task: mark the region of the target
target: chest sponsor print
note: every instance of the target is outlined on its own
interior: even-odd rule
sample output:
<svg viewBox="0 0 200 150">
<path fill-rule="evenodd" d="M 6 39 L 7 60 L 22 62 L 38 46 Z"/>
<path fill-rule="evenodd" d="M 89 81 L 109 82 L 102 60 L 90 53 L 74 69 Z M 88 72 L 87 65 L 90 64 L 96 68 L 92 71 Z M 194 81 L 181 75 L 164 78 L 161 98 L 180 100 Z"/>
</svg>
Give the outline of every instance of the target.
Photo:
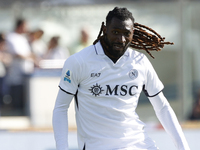
<svg viewBox="0 0 200 150">
<path fill-rule="evenodd" d="M 109 85 L 105 85 L 104 87 L 100 86 L 97 82 L 95 86 L 94 84 L 89 90 L 92 94 L 93 95 L 96 97 L 97 96 L 103 95 L 108 96 L 127 96 L 125 95 L 133 96 L 138 93 L 138 86 L 134 85 L 129 85 L 131 86 L 125 85 L 117 85 L 113 86 Z"/>
</svg>

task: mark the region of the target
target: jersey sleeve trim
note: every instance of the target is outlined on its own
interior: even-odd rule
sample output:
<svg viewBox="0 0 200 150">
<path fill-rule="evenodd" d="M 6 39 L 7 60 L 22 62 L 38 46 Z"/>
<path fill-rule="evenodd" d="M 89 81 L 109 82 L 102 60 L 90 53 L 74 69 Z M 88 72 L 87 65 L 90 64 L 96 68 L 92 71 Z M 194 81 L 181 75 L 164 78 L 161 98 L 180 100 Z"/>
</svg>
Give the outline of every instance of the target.
<svg viewBox="0 0 200 150">
<path fill-rule="evenodd" d="M 95 45 L 94 44 L 95 51 L 98 56 L 97 50 Z"/>
<path fill-rule="evenodd" d="M 143 85 L 143 91 L 147 97 L 153 97 L 157 96 L 160 92 L 162 92 L 163 89 L 162 89 L 157 93 L 153 95 L 148 95 L 150 94 L 146 91 L 148 90 L 145 90 L 145 85 Z"/>
<path fill-rule="evenodd" d="M 75 95 L 75 94 L 65 91 L 64 89 L 59 86 L 60 89 L 66 93 L 71 95 Z"/>
</svg>

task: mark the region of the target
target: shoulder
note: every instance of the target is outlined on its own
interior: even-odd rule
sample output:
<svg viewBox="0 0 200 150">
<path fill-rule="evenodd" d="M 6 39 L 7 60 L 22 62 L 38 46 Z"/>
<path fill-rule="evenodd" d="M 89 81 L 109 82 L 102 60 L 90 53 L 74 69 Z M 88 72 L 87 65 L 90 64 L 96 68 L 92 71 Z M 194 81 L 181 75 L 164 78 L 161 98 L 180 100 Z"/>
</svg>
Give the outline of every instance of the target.
<svg viewBox="0 0 200 150">
<path fill-rule="evenodd" d="M 95 50 L 94 45 L 91 45 L 87 47 L 76 53 L 72 55 L 70 55 L 74 58 L 79 60 L 79 61 L 83 60 L 81 61 L 87 60 L 88 61 L 90 59 L 94 58 L 96 54 Z"/>
<path fill-rule="evenodd" d="M 10 34 L 9 32 L 6 36 L 7 41 L 10 40 L 16 36 L 16 34 L 12 32 Z"/>
<path fill-rule="evenodd" d="M 6 37 L 8 38 L 12 38 L 23 37 L 23 36 L 15 32 L 11 32 L 7 34 Z"/>
<path fill-rule="evenodd" d="M 84 48 L 80 51 L 75 54 L 85 57 L 89 55 L 95 54 L 94 53 L 95 49 L 94 45 L 90 45 L 90 46 Z"/>
<path fill-rule="evenodd" d="M 134 62 L 135 60 L 135 63 L 149 63 L 149 61 L 145 54 L 134 49 L 130 48 L 128 50 L 131 58 Z"/>
<path fill-rule="evenodd" d="M 6 39 L 7 41 L 16 43 L 21 42 L 28 42 L 27 38 L 23 35 L 13 32 L 9 33 L 8 33 L 6 37 Z"/>
<path fill-rule="evenodd" d="M 90 59 L 95 57 L 93 57 L 95 54 L 95 50 L 93 45 L 91 45 L 89 46 L 74 54 L 73 54 L 67 58 L 66 62 L 70 62 L 74 64 L 75 62 L 75 64 L 79 63 L 77 64 L 82 64 L 86 62 L 86 60 L 88 61 Z"/>
</svg>

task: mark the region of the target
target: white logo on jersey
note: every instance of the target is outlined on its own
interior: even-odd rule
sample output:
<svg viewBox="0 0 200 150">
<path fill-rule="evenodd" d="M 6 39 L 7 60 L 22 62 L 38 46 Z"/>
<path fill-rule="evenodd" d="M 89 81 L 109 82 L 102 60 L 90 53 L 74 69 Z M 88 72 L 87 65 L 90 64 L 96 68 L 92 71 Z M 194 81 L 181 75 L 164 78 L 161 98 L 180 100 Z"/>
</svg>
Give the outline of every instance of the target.
<svg viewBox="0 0 200 150">
<path fill-rule="evenodd" d="M 138 77 L 138 71 L 135 69 L 133 69 L 129 71 L 129 77 L 134 80 L 135 79 Z"/>
</svg>

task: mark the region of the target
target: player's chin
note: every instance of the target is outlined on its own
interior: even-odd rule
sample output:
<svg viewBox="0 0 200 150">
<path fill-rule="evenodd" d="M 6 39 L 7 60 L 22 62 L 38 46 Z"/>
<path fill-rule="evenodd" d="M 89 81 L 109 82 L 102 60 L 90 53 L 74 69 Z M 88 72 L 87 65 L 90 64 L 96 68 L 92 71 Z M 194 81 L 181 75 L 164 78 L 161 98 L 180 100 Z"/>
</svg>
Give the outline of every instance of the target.
<svg viewBox="0 0 200 150">
<path fill-rule="evenodd" d="M 113 49 L 113 54 L 115 57 L 119 57 L 123 55 L 125 51 L 123 48 L 122 50 L 116 49 L 118 50 Z"/>
</svg>

